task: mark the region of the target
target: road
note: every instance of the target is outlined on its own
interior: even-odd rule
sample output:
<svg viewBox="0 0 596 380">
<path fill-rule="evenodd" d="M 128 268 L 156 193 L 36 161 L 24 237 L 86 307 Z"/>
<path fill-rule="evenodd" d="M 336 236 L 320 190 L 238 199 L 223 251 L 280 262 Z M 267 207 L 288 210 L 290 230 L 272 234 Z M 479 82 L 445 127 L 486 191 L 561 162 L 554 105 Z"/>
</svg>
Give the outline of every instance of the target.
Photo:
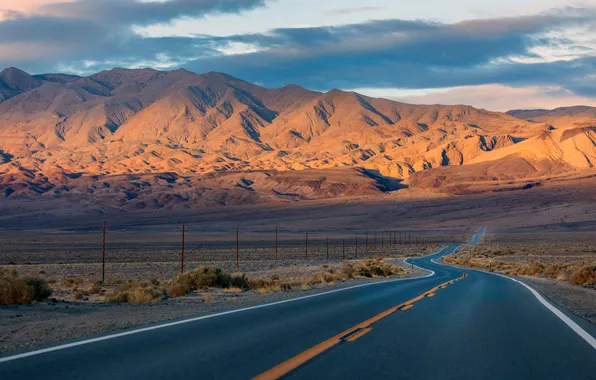
<svg viewBox="0 0 596 380">
<path fill-rule="evenodd" d="M 142 330 L 131 330 L 118 335 L 104 335 L 89 341 L 77 341 L 21 355 L 0 357 L 0 379 L 179 379 L 186 378 L 215 379 L 272 378 L 284 376 L 290 379 L 358 379 L 383 377 L 399 379 L 596 379 L 596 342 L 592 326 L 544 304 L 525 286 L 502 276 L 442 265 L 436 260 L 457 250 L 458 246 L 448 246 L 429 256 L 412 260 L 413 264 L 429 271 L 427 277 L 359 286 L 295 300 L 176 322 L 150 326 Z M 471 240 L 477 244 L 482 231 Z"/>
</svg>

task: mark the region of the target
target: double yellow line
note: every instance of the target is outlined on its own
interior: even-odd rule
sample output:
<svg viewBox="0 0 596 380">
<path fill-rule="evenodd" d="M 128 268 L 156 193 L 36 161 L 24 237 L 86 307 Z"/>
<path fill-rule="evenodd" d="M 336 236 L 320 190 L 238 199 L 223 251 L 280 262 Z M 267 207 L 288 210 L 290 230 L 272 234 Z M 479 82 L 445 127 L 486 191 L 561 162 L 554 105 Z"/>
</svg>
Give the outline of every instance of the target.
<svg viewBox="0 0 596 380">
<path fill-rule="evenodd" d="M 389 309 L 357 325 L 352 327 L 333 337 L 305 351 L 259 375 L 252 379 L 261 380 L 277 379 L 289 373 L 322 353 L 343 342 L 352 342 L 372 330 L 371 325 L 388 316 L 400 310 L 404 311 L 412 308 L 414 303 L 426 297 L 433 297 L 438 290 L 446 288 L 449 285 L 466 278 L 468 274 L 464 273 L 461 277 L 441 284 L 423 293 L 418 296 Z"/>
</svg>

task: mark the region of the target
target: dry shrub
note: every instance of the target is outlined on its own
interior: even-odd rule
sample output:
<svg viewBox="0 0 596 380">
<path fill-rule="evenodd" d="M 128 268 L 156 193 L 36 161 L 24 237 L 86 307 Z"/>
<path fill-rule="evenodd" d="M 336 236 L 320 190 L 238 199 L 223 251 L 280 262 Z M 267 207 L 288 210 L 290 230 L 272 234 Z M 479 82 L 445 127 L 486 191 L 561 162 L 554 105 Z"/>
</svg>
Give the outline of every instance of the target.
<svg viewBox="0 0 596 380">
<path fill-rule="evenodd" d="M 30 300 L 35 301 L 41 301 L 49 297 L 52 293 L 52 289 L 47 285 L 46 281 L 40 278 L 36 277 L 30 277 L 25 279 L 29 289 Z"/>
<path fill-rule="evenodd" d="M 30 302 L 29 288 L 24 278 L 18 276 L 16 271 L 8 271 L 2 270 L 0 273 L 0 305 L 26 304 Z"/>
<path fill-rule="evenodd" d="M 108 302 L 120 303 L 139 304 L 150 302 L 162 298 L 163 294 L 163 290 L 155 286 L 145 282 L 141 283 L 132 280 L 120 286 L 104 297 L 104 300 Z"/>
<path fill-rule="evenodd" d="M 348 276 L 344 273 L 338 273 L 327 271 L 328 272 L 314 273 L 311 278 L 308 282 L 309 285 L 322 284 L 329 283 L 333 283 L 337 281 L 346 280 Z"/>
<path fill-rule="evenodd" d="M 573 272 L 571 276 L 571 284 L 585 286 L 596 284 L 596 265 L 584 265 Z"/>
<path fill-rule="evenodd" d="M 224 293 L 240 293 L 244 291 L 244 289 L 243 288 L 235 287 L 224 288 Z"/>
<path fill-rule="evenodd" d="M 189 271 L 174 278 L 167 283 L 165 288 L 168 295 L 174 297 L 185 295 L 191 292 L 191 291 L 208 287 L 214 286 L 218 279 L 220 283 L 228 281 L 227 276 L 230 275 L 225 274 L 218 268 L 206 267 L 202 266 L 190 271 Z"/>
<path fill-rule="evenodd" d="M 516 262 L 504 262 L 498 261 L 492 262 L 492 260 L 474 252 L 465 251 L 463 248 L 458 254 L 449 256 L 444 259 L 447 262 L 457 265 L 487 270 L 495 270 L 511 276 L 540 276 L 557 280 L 558 281 L 569 281 L 571 284 L 583 286 L 594 286 L 596 283 L 596 263 L 591 263 L 587 264 L 581 261 L 571 262 L 557 262 L 553 263 L 536 260 L 524 263 Z M 505 253 L 508 254 L 516 254 L 512 250 Z"/>
<path fill-rule="evenodd" d="M 250 277 L 246 278 L 246 285 L 245 289 L 250 290 L 254 290 L 262 294 L 267 293 L 271 291 L 290 291 L 294 288 L 299 288 L 302 284 L 302 282 L 297 280 L 292 283 L 281 279 L 278 275 L 272 275 L 269 279 L 265 278 L 258 278 Z"/>
<path fill-rule="evenodd" d="M 565 266 L 559 263 L 554 263 L 547 266 L 543 273 L 545 275 L 544 276 L 552 278 L 557 278 L 561 272 L 565 270 Z"/>
<path fill-rule="evenodd" d="M 93 282 L 89 290 L 89 293 L 92 294 L 99 294 L 101 291 L 101 287 L 99 282 L 98 281 L 94 281 L 96 282 Z"/>
<path fill-rule="evenodd" d="M 245 274 L 240 274 L 242 275 L 233 275 L 230 280 L 230 282 L 228 286 L 230 288 L 235 288 L 243 290 L 248 290 L 249 288 L 248 284 L 248 280 Z"/>
<path fill-rule="evenodd" d="M 520 275 L 539 276 L 544 272 L 546 265 L 545 263 L 539 261 L 535 261 L 527 264 L 523 264 L 520 269 L 519 267 L 518 274 Z"/>
<path fill-rule="evenodd" d="M 171 297 L 178 297 L 183 296 L 189 293 L 190 291 L 187 285 L 180 283 L 167 284 L 165 290 L 167 295 Z"/>
<path fill-rule="evenodd" d="M 35 301 L 40 301 L 48 297 L 52 294 L 52 289 L 48 287 L 47 283 L 42 279 L 35 277 L 28 278 L 19 276 L 15 270 L 0 270 L 0 305 L 5 305 L 26 304 Z"/>
<path fill-rule="evenodd" d="M 348 278 L 366 277 L 370 278 L 375 277 L 389 277 L 398 274 L 406 273 L 403 269 L 394 265 L 386 263 L 381 259 L 369 259 L 362 262 L 352 263 L 354 262 L 347 262 L 342 265 L 341 272 Z"/>
<path fill-rule="evenodd" d="M 245 275 L 231 275 L 223 271 L 219 268 L 207 267 L 202 266 L 180 275 L 169 281 L 165 286 L 166 292 L 169 296 L 174 297 L 185 295 L 196 290 L 211 287 L 220 287 L 225 289 L 230 288 L 239 288 L 244 290 L 248 290 L 248 281 Z"/>
</svg>

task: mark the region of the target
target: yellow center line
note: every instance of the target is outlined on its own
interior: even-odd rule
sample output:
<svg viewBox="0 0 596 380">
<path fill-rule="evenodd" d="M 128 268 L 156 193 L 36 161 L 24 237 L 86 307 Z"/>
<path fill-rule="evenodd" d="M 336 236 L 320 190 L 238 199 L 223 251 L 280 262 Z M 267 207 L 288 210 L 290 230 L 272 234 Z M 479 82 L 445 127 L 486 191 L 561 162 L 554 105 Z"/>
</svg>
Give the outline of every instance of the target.
<svg viewBox="0 0 596 380">
<path fill-rule="evenodd" d="M 357 333 L 350 336 L 349 338 L 345 339 L 346 341 L 351 342 L 355 341 L 355 340 L 364 335 L 372 330 L 371 328 L 365 328 Z"/>
<path fill-rule="evenodd" d="M 315 357 L 341 343 L 345 341 L 352 342 L 372 330 L 370 326 L 375 323 L 399 310 L 406 310 L 413 307 L 414 303 L 426 297 L 432 297 L 441 288 L 454 283 L 452 280 L 435 287 L 414 298 L 402 303 L 387 310 L 322 342 L 304 351 L 288 360 L 253 378 L 259 380 L 277 379 L 285 375 L 309 361 Z M 454 281 L 466 278 L 468 274 L 464 273 L 461 277 Z"/>
</svg>

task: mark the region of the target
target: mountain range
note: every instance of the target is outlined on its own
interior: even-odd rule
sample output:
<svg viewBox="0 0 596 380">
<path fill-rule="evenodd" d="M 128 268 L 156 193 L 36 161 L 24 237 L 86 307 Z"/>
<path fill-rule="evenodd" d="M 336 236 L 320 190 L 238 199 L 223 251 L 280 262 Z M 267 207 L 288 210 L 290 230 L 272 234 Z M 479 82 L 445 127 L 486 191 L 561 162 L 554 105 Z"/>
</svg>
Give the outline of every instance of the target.
<svg viewBox="0 0 596 380">
<path fill-rule="evenodd" d="M 406 188 L 452 194 L 524 188 L 554 178 L 571 178 L 591 174 L 596 161 L 596 107 L 572 107 L 549 110 L 515 110 L 504 114 L 461 105 L 412 105 L 335 89 L 324 93 L 291 85 L 276 89 L 263 88 L 222 73 L 195 74 L 185 70 L 165 71 L 115 68 L 85 77 L 62 74 L 31 75 L 13 67 L 0 72 L 0 196 L 4 201 L 67 198 L 87 207 L 108 206 L 127 209 L 224 205 L 378 194 Z"/>
</svg>

